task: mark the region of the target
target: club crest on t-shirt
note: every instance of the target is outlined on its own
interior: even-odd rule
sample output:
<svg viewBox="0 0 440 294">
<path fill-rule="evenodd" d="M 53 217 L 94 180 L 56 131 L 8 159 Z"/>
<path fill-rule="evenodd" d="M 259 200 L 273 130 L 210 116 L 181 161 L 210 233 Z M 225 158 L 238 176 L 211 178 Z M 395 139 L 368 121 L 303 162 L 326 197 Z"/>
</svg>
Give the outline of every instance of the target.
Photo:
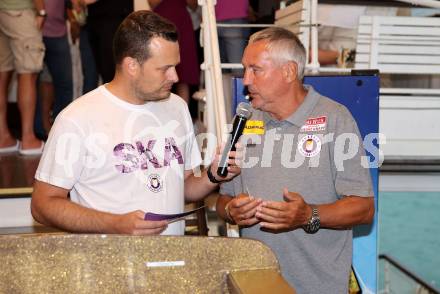
<svg viewBox="0 0 440 294">
<path fill-rule="evenodd" d="M 152 174 L 148 176 L 147 186 L 149 189 L 151 191 L 156 193 L 161 191 L 163 187 L 163 182 L 159 174 Z"/>
<path fill-rule="evenodd" d="M 318 136 L 314 135 L 305 135 L 298 143 L 298 149 L 301 154 L 306 157 L 313 157 L 317 155 L 321 150 L 321 141 Z"/>
</svg>

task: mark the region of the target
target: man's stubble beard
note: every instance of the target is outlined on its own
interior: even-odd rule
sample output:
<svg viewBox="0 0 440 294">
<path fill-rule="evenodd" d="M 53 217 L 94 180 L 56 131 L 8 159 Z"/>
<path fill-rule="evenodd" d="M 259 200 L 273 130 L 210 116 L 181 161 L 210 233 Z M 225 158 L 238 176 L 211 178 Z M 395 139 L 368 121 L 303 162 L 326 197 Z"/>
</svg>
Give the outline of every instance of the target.
<svg viewBox="0 0 440 294">
<path fill-rule="evenodd" d="M 161 101 L 169 98 L 172 91 L 167 91 L 164 95 L 164 91 L 161 91 L 161 87 L 158 91 L 150 92 L 145 92 L 143 91 L 139 81 L 135 81 L 133 87 L 135 96 L 140 100 L 147 102 Z"/>
</svg>

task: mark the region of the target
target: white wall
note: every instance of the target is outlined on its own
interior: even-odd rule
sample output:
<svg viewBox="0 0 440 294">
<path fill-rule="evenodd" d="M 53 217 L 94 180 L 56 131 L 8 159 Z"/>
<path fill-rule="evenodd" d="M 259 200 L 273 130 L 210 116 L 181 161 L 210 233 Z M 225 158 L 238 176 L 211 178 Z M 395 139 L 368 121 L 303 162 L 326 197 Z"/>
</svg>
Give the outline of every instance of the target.
<svg viewBox="0 0 440 294">
<path fill-rule="evenodd" d="M 379 128 L 380 132 L 385 134 L 387 139 L 386 144 L 381 146 L 386 160 L 387 156 L 404 157 L 440 157 L 440 97 L 394 97 L 380 96 Z"/>
<path fill-rule="evenodd" d="M 27 198 L 0 198 L 0 227 L 12 227 L 29 226 L 38 225 L 33 219 L 30 210 L 30 203 L 31 197 Z"/>
</svg>

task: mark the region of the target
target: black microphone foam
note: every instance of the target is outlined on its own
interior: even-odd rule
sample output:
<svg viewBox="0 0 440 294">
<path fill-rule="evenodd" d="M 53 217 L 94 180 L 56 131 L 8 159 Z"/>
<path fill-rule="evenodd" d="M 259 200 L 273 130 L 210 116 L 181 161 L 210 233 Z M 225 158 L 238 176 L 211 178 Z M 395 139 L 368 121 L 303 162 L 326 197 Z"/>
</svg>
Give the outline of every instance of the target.
<svg viewBox="0 0 440 294">
<path fill-rule="evenodd" d="M 243 102 L 241 102 L 237 107 L 236 111 L 236 115 L 233 121 L 233 125 L 232 130 L 229 136 L 221 157 L 218 168 L 217 174 L 222 177 L 226 177 L 228 173 L 227 166 L 228 168 L 229 151 L 236 151 L 235 145 L 238 141 L 244 130 L 246 122 L 250 117 L 252 113 L 250 104 Z"/>
</svg>

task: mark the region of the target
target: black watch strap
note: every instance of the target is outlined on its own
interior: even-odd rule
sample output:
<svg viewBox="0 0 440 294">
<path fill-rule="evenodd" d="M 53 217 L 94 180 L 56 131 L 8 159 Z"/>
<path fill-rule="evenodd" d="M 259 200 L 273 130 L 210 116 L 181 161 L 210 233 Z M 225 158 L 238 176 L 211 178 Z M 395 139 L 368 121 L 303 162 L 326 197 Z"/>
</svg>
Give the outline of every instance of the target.
<svg viewBox="0 0 440 294">
<path fill-rule="evenodd" d="M 211 166 L 209 166 L 207 170 L 207 174 L 209 181 L 215 184 L 218 184 L 222 182 L 222 181 L 217 180 L 214 176 L 211 171 Z"/>
</svg>

